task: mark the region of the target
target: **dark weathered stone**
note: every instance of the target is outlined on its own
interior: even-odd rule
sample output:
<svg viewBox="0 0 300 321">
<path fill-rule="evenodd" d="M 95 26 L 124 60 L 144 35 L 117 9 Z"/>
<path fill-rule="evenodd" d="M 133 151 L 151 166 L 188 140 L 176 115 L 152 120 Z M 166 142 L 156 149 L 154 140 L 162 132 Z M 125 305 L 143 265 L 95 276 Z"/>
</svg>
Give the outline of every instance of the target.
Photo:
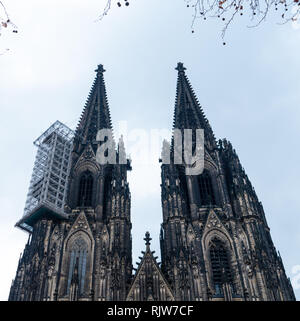
<svg viewBox="0 0 300 321">
<path fill-rule="evenodd" d="M 130 206 L 130 193 L 127 181 L 127 170 L 131 169 L 129 159 L 126 164 L 102 165 L 96 162 L 95 154 L 97 147 L 96 139 L 97 131 L 102 128 L 112 128 L 103 75 L 103 65 L 98 65 L 97 75 L 77 129 L 73 152 L 66 209 L 67 219 L 43 216 L 35 223 L 18 265 L 16 276 L 12 284 L 9 301 L 22 301 L 119 300 L 137 301 L 144 300 L 296 300 L 289 280 L 286 276 L 283 264 L 274 247 L 263 209 L 235 151 L 227 140 L 216 142 L 213 132 L 186 77 L 184 65 L 179 63 L 177 68 L 178 72 L 177 94 L 174 117 L 174 128 L 204 129 L 205 143 L 205 172 L 199 176 L 186 176 L 184 165 L 162 164 L 161 169 L 162 184 L 161 193 L 163 220 L 160 237 L 162 261 L 160 266 L 150 249 L 150 234 L 146 233 L 146 247 L 135 275 L 132 275 L 132 253 Z M 125 147 L 121 144 L 119 151 Z M 172 142 L 171 153 L 174 147 Z"/>
</svg>

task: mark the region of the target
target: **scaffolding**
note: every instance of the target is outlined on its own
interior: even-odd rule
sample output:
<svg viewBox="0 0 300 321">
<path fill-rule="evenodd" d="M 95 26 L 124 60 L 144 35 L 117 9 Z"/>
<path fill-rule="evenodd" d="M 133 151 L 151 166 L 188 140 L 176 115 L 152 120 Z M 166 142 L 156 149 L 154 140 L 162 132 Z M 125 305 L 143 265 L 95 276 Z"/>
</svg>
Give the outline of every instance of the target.
<svg viewBox="0 0 300 321">
<path fill-rule="evenodd" d="M 71 163 L 71 155 L 73 144 L 74 132 L 61 122 L 57 121 L 48 128 L 41 136 L 34 141 L 34 145 L 38 147 L 31 179 L 28 193 L 23 216 L 21 220 L 16 223 L 17 226 L 29 232 L 32 232 L 34 224 L 40 216 L 67 218 L 65 211 L 65 203 L 67 195 L 68 181 Z"/>
</svg>

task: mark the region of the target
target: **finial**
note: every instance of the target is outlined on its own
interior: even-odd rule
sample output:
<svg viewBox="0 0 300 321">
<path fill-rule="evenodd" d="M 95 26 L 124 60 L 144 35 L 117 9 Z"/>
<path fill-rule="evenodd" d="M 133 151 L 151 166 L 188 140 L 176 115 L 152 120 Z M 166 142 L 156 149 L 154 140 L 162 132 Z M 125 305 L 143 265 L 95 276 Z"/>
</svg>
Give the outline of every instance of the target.
<svg viewBox="0 0 300 321">
<path fill-rule="evenodd" d="M 147 231 L 145 234 L 145 236 L 144 241 L 145 239 L 145 244 L 146 246 L 150 246 L 151 243 L 149 242 L 153 239 L 150 237 L 150 233 Z"/>
<path fill-rule="evenodd" d="M 99 74 L 103 74 L 106 70 L 104 68 L 102 64 L 99 64 L 96 70 L 94 71 L 97 72 L 97 76 Z"/>
<path fill-rule="evenodd" d="M 177 67 L 174 69 L 179 71 L 177 72 L 184 72 L 186 69 L 183 64 L 184 63 L 178 62 Z"/>
</svg>

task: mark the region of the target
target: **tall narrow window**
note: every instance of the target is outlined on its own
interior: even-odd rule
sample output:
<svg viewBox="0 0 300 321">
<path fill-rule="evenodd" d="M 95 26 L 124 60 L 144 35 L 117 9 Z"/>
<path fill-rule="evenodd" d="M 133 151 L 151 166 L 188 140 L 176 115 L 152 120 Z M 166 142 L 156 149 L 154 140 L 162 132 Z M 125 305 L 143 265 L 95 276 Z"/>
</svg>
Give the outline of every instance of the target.
<svg viewBox="0 0 300 321">
<path fill-rule="evenodd" d="M 84 172 L 86 173 L 83 173 L 80 179 L 79 187 L 78 200 L 77 205 L 80 206 L 90 206 L 92 205 L 93 183 L 93 178 L 92 174 L 88 171 Z"/>
<path fill-rule="evenodd" d="M 201 201 L 201 205 L 215 205 L 216 203 L 211 178 L 208 172 L 208 171 L 205 170 L 198 178 L 200 194 Z"/>
<path fill-rule="evenodd" d="M 77 294 L 79 295 L 83 294 L 84 290 L 85 277 L 86 271 L 86 266 L 88 250 L 88 246 L 84 239 L 80 237 L 80 238 L 76 239 L 73 244 L 71 248 L 68 278 L 67 289 L 68 294 L 72 291 L 72 287 L 76 289 Z M 77 297 L 77 295 L 74 296 Z"/>
<path fill-rule="evenodd" d="M 228 283 L 231 287 L 233 291 L 233 280 L 229 260 L 227 251 L 222 241 L 215 237 L 210 243 L 210 256 L 212 272 L 212 277 L 216 295 L 223 295 L 223 284 Z"/>
</svg>

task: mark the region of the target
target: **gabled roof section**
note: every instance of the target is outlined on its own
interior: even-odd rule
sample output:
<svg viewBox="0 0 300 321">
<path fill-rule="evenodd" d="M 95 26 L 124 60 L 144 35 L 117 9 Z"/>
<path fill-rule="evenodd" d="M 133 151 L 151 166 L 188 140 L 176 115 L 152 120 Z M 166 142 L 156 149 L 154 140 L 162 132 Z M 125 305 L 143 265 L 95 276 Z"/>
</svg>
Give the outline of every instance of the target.
<svg viewBox="0 0 300 321">
<path fill-rule="evenodd" d="M 187 77 L 185 73 L 186 68 L 183 65 L 180 61 L 175 69 L 178 71 L 177 85 L 174 115 L 173 128 L 182 129 L 204 129 L 204 133 L 206 144 L 209 140 L 211 147 L 216 145 L 216 143 L 214 135 L 210 125 L 199 103 L 197 98 Z"/>
<path fill-rule="evenodd" d="M 106 91 L 105 83 L 103 73 L 106 71 L 101 63 L 95 71 L 97 73 L 86 103 L 83 111 L 78 125 L 76 129 L 76 136 L 80 138 L 81 142 L 85 144 L 88 142 L 92 143 L 96 140 L 96 136 L 99 129 L 107 128 L 112 129 L 111 119 L 110 114 Z"/>
<path fill-rule="evenodd" d="M 84 231 L 92 237 L 92 235 L 93 235 L 91 230 L 90 225 L 83 210 L 82 210 L 78 216 L 77 217 L 71 228 L 68 233 L 68 235 L 70 235 L 78 231 Z"/>
<path fill-rule="evenodd" d="M 149 232 L 146 232 L 144 240 L 146 241 L 146 252 L 142 251 L 144 257 L 140 257 L 141 261 L 137 270 L 128 294 L 127 297 L 127 301 L 174 301 L 174 295 L 170 286 L 161 271 L 155 257 L 153 255 L 156 251 L 151 251 L 150 246 L 150 240 L 151 240 Z"/>
<path fill-rule="evenodd" d="M 96 155 L 92 147 L 92 145 L 91 143 L 87 143 L 84 147 L 82 153 L 79 158 L 78 158 L 74 164 L 74 168 L 76 169 L 76 168 L 81 166 L 81 164 L 87 163 L 91 163 L 98 168 L 99 168 L 99 165 L 96 160 Z"/>
</svg>

